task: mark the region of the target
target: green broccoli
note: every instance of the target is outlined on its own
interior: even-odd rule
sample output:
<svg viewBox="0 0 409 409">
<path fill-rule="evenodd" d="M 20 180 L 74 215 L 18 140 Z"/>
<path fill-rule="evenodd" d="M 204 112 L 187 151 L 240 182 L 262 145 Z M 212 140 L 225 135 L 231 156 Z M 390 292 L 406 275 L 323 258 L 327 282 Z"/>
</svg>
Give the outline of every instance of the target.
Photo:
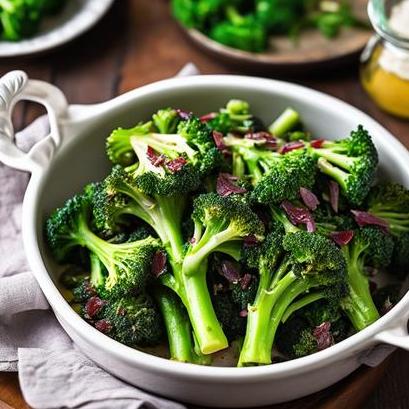
<svg viewBox="0 0 409 409">
<path fill-rule="evenodd" d="M 362 204 L 368 194 L 373 182 L 378 163 L 378 156 L 376 148 L 368 132 L 360 125 L 357 130 L 352 132 L 349 138 L 336 141 L 324 141 L 320 148 L 316 148 L 310 147 L 312 153 L 318 157 L 318 166 L 321 171 L 336 181 L 340 186 L 350 203 L 358 206 Z"/>
<path fill-rule="evenodd" d="M 238 248 L 247 236 L 254 236 L 261 239 L 265 227 L 249 206 L 238 199 L 230 197 L 221 197 L 213 193 L 201 195 L 195 199 L 192 217 L 195 225 L 193 238 L 187 248 L 183 262 L 182 269 L 187 309 L 199 344 L 204 355 L 227 347 L 227 340 L 216 317 L 206 283 L 207 263 L 210 254 L 216 252 L 222 252 L 229 255 L 239 254 Z"/>
<path fill-rule="evenodd" d="M 107 154 L 112 162 L 127 167 L 127 171 L 132 174 L 135 185 L 146 194 L 167 196 L 194 190 L 198 188 L 201 182 L 201 178 L 213 171 L 221 163 L 221 155 L 216 147 L 210 131 L 198 118 L 191 116 L 185 120 L 180 120 L 176 111 L 171 109 L 165 109 L 157 112 L 153 117 L 153 121 L 136 125 L 134 128 L 126 129 L 121 128 L 114 130 L 107 140 Z"/>
<path fill-rule="evenodd" d="M 159 247 L 159 240 L 149 237 L 143 240 L 118 244 L 109 243 L 96 235 L 91 229 L 90 217 L 92 212 L 91 199 L 95 186 L 88 186 L 83 194 L 77 195 L 67 201 L 63 207 L 56 210 L 48 219 L 46 225 L 46 234 L 49 246 L 56 260 L 62 262 L 66 260 L 72 249 L 79 246 L 88 249 L 103 265 L 107 271 L 107 278 L 103 280 L 100 277 L 93 279 L 93 283 L 100 284 L 104 281 L 103 286 L 106 291 L 119 296 L 128 292 L 132 289 L 140 290 L 144 288 L 150 276 L 150 268 L 153 255 Z M 99 263 L 92 256 L 91 261 L 92 268 Z"/>
<path fill-rule="evenodd" d="M 259 269 L 260 275 L 259 287 L 254 303 L 249 307 L 246 334 L 239 361 L 239 366 L 259 365 L 271 363 L 271 353 L 277 329 L 286 311 L 297 299 L 313 292 L 321 294 L 332 303 L 339 303 L 339 298 L 344 295 L 345 281 L 345 261 L 340 251 L 332 242 L 321 235 L 299 231 L 285 236 L 281 232 L 277 231 L 270 234 L 260 246 L 249 248 L 246 255 L 248 266 Z"/>
<path fill-rule="evenodd" d="M 111 337 L 120 342 L 131 347 L 139 347 L 159 345 L 163 338 L 163 326 L 161 316 L 156 306 L 150 296 L 145 293 L 135 296 L 127 295 L 113 302 L 109 302 L 104 306 L 101 319 L 94 324 L 98 330 L 98 322 L 104 325 L 102 331 Z"/>
<path fill-rule="evenodd" d="M 352 240 L 346 245 L 341 246 L 341 250 L 345 258 L 347 264 L 349 293 L 342 301 L 342 307 L 356 330 L 361 330 L 376 321 L 379 317 L 379 313 L 374 303 L 370 290 L 369 279 L 365 271 L 365 267 L 387 267 L 390 263 L 393 250 L 393 238 L 377 227 L 365 227 L 356 231 Z"/>
<path fill-rule="evenodd" d="M 227 103 L 225 108 L 220 109 L 219 113 L 214 113 L 213 117 L 206 122 L 208 127 L 212 130 L 220 132 L 225 135 L 229 133 L 237 133 L 244 134 L 250 132 L 256 132 L 264 129 L 264 125 L 256 118 L 251 114 L 248 102 L 236 99 L 232 99 Z"/>
<path fill-rule="evenodd" d="M 405 233 L 409 233 L 409 190 L 397 183 L 383 183 L 372 188 L 367 199 L 367 207 L 369 213 L 382 219 L 388 222 L 390 230 L 393 235 L 398 236 Z"/>
<path fill-rule="evenodd" d="M 260 203 L 280 203 L 284 200 L 295 200 L 300 198 L 300 187 L 311 189 L 314 184 L 316 171 L 316 162 L 304 149 L 296 150 L 285 154 L 281 154 L 272 150 L 267 147 L 262 145 L 256 140 L 244 138 L 238 138 L 234 136 L 229 136 L 224 139 L 225 143 L 230 149 L 232 153 L 233 167 L 233 176 L 242 177 L 246 176 L 250 178 L 254 187 L 253 198 Z"/>
</svg>

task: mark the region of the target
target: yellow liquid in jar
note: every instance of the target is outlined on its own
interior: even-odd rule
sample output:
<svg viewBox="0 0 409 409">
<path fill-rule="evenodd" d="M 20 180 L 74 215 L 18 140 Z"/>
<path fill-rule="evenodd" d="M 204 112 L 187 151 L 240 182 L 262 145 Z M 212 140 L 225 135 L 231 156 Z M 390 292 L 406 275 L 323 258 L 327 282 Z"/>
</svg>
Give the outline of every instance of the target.
<svg viewBox="0 0 409 409">
<path fill-rule="evenodd" d="M 383 45 L 379 45 L 374 51 L 369 61 L 361 67 L 361 81 L 365 89 L 380 108 L 388 112 L 401 117 L 409 118 L 409 79 L 402 78 L 397 73 L 391 72 L 384 68 L 379 63 L 379 59 L 384 49 Z"/>
</svg>

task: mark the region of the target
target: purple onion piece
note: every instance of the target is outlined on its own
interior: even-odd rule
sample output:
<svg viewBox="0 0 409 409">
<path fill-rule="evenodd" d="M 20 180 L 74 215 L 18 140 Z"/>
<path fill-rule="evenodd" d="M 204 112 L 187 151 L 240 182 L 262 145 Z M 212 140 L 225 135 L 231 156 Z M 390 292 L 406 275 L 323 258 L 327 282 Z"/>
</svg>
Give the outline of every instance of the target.
<svg viewBox="0 0 409 409">
<path fill-rule="evenodd" d="M 300 195 L 304 203 L 309 209 L 313 211 L 317 209 L 317 207 L 320 203 L 317 197 L 313 192 L 308 189 L 301 187 L 300 190 Z"/>
<path fill-rule="evenodd" d="M 336 182 L 331 180 L 329 183 L 330 202 L 331 206 L 335 213 L 338 213 L 339 209 L 339 186 Z"/>
<path fill-rule="evenodd" d="M 294 150 L 301 149 L 305 147 L 304 142 L 300 141 L 293 141 L 295 142 L 291 142 L 287 143 L 280 148 L 279 153 L 284 154 L 285 154 Z"/>
<path fill-rule="evenodd" d="M 191 117 L 192 113 L 190 112 L 185 111 L 180 109 L 176 109 L 176 111 L 179 117 L 183 120 L 187 120 Z"/>
<path fill-rule="evenodd" d="M 330 331 L 331 329 L 331 323 L 329 322 L 325 322 L 313 329 L 313 335 L 315 338 L 317 342 L 317 349 L 320 351 L 325 349 L 333 345 L 334 344 L 334 340 L 332 335 Z"/>
<path fill-rule="evenodd" d="M 242 194 L 247 192 L 247 190 L 238 186 L 234 183 L 239 179 L 227 173 L 220 173 L 217 180 L 216 186 L 216 190 L 219 195 L 223 197 L 226 197 L 232 194 Z"/>
<path fill-rule="evenodd" d="M 109 333 L 112 329 L 112 326 L 110 322 L 109 321 L 105 319 L 98 320 L 100 321 L 95 322 L 95 328 L 99 331 L 105 334 Z"/>
<path fill-rule="evenodd" d="M 218 114 L 216 112 L 213 112 L 206 114 L 199 117 L 200 121 L 205 123 L 208 122 L 213 119 L 217 117 Z"/>
<path fill-rule="evenodd" d="M 307 231 L 312 233 L 316 231 L 316 227 L 315 222 L 309 210 L 305 208 L 297 207 L 288 201 L 283 201 L 281 206 L 284 210 L 288 216 L 292 224 L 296 225 L 302 224 L 306 225 Z"/>
<path fill-rule="evenodd" d="M 316 149 L 322 148 L 322 147 L 325 142 L 325 140 L 321 139 L 315 139 L 317 140 L 312 140 L 310 143 L 311 147 L 315 148 Z"/>
<path fill-rule="evenodd" d="M 228 260 L 223 260 L 220 271 L 221 275 L 230 283 L 237 284 L 240 280 L 240 272 L 236 263 L 233 262 Z"/>
<path fill-rule="evenodd" d="M 250 274 L 247 273 L 243 275 L 240 280 L 240 283 L 242 290 L 246 290 L 249 286 L 250 285 L 253 278 L 254 277 Z"/>
<path fill-rule="evenodd" d="M 106 302 L 96 296 L 92 296 L 87 302 L 85 306 L 85 311 L 88 317 L 90 318 L 94 318 L 102 309 L 106 304 Z"/>
<path fill-rule="evenodd" d="M 223 151 L 226 149 L 226 145 L 224 143 L 223 134 L 220 132 L 214 130 L 212 133 L 213 139 L 217 148 L 219 151 Z"/>
<path fill-rule="evenodd" d="M 356 210 L 351 210 L 351 212 L 354 216 L 354 218 L 357 224 L 361 227 L 362 227 L 370 225 L 374 225 L 379 227 L 386 233 L 390 232 L 389 231 L 389 226 L 388 222 L 369 213 L 364 211 Z"/>
<path fill-rule="evenodd" d="M 156 278 L 160 277 L 162 275 L 166 272 L 167 262 L 167 256 L 165 252 L 160 250 L 154 254 L 152 261 L 151 270 L 152 275 Z"/>
<path fill-rule="evenodd" d="M 246 318 L 248 315 L 248 311 L 249 310 L 245 309 L 241 311 L 240 310 L 239 316 L 242 318 Z"/>
<path fill-rule="evenodd" d="M 187 162 L 183 157 L 179 157 L 177 158 L 166 162 L 166 166 L 169 170 L 170 172 L 175 173 L 179 172 L 184 166 Z"/>
<path fill-rule="evenodd" d="M 244 247 L 250 248 L 248 247 L 253 247 L 257 246 L 259 242 L 256 236 L 254 235 L 249 235 L 244 238 L 243 243 Z"/>
<path fill-rule="evenodd" d="M 353 238 L 354 236 L 354 231 L 350 230 L 346 230 L 348 231 L 338 231 L 332 232 L 331 231 L 330 236 L 333 241 L 340 246 L 348 245 Z"/>
</svg>

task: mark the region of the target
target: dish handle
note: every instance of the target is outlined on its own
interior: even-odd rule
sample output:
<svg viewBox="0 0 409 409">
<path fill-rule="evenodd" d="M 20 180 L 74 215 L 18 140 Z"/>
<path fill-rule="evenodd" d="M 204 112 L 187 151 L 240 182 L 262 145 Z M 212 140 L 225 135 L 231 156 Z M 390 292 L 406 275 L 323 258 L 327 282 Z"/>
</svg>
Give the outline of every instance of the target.
<svg viewBox="0 0 409 409">
<path fill-rule="evenodd" d="M 68 105 L 65 97 L 61 91 L 56 87 L 43 81 L 28 79 L 27 74 L 22 71 L 12 71 L 0 78 L 0 161 L 13 168 L 29 172 L 33 172 L 37 169 L 46 167 L 54 153 L 56 148 L 61 144 L 61 135 L 59 127 L 59 120 L 66 115 Z M 38 142 L 26 153 L 19 149 L 15 143 L 15 134 L 12 121 L 12 113 L 16 103 L 23 100 L 27 100 L 39 103 L 45 106 L 48 114 L 50 126 L 50 134 Z"/>
</svg>

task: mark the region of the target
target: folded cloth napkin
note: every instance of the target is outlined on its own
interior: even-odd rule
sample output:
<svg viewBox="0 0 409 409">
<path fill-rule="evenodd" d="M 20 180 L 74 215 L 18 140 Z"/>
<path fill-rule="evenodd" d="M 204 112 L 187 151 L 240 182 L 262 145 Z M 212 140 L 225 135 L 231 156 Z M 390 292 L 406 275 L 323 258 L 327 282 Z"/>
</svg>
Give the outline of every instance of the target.
<svg viewBox="0 0 409 409">
<path fill-rule="evenodd" d="M 55 318 L 33 275 L 29 270 L 24 253 L 21 234 L 21 203 L 29 178 L 28 174 L 8 168 L 0 163 L 0 273 L 0 371 L 18 371 L 21 387 L 24 397 L 30 406 L 37 409 L 78 408 L 97 409 L 135 409 L 139 408 L 160 409 L 184 409 L 183 405 L 161 398 L 156 397 L 117 379 L 102 370 L 76 349 Z M 41 117 L 16 136 L 17 145 L 25 151 L 49 132 L 48 122 L 45 117 Z M 178 77 L 198 74 L 197 68 L 190 62 L 179 72 Z"/>
</svg>

